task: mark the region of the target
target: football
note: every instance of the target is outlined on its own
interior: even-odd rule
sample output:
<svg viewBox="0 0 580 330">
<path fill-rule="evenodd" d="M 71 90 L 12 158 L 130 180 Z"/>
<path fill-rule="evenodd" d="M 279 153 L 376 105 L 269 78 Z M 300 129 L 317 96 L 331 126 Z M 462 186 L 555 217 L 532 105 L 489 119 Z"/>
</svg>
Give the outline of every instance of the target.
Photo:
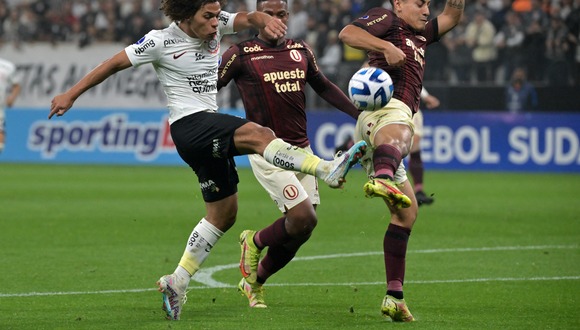
<svg viewBox="0 0 580 330">
<path fill-rule="evenodd" d="M 357 71 L 352 77 L 349 82 L 348 89 L 348 94 L 350 99 L 357 108 L 362 111 L 374 111 L 383 108 L 390 100 L 393 94 L 394 88 L 392 80 L 389 74 L 385 71 L 379 68 L 373 67 L 366 67 Z"/>
</svg>

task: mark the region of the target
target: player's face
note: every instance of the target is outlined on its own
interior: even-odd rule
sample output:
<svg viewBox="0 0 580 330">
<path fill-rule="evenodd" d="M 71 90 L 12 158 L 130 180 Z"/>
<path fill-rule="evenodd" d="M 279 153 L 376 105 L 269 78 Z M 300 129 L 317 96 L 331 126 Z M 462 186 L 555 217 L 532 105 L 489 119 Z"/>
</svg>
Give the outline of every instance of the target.
<svg viewBox="0 0 580 330">
<path fill-rule="evenodd" d="M 221 7 L 220 3 L 216 1 L 216 2 L 207 3 L 201 7 L 189 21 L 188 25 L 194 37 L 204 40 L 211 40 L 215 37 L 217 33 L 218 21 L 218 16 L 221 11 Z"/>
<path fill-rule="evenodd" d="M 276 0 L 269 0 L 261 2 L 257 5 L 257 11 L 263 12 L 275 18 L 280 19 L 283 23 L 287 25 L 289 14 L 286 1 Z M 270 41 L 276 41 L 276 39 Z"/>
<path fill-rule="evenodd" d="M 430 13 L 429 10 L 430 0 L 395 0 L 395 11 L 398 17 L 404 20 L 408 24 L 416 31 L 423 31 L 427 22 Z"/>
</svg>

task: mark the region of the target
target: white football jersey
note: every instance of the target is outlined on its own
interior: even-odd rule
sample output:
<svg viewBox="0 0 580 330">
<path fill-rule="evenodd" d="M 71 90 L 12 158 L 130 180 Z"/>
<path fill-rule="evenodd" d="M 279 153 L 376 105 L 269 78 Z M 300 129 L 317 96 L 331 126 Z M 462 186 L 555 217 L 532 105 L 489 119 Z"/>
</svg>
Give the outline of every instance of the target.
<svg viewBox="0 0 580 330">
<path fill-rule="evenodd" d="M 6 101 L 8 93 L 14 84 L 20 83 L 16 79 L 15 75 L 16 73 L 16 66 L 12 63 L 6 60 L 0 59 L 0 109 L 4 109 L 6 105 Z"/>
<path fill-rule="evenodd" d="M 223 35 L 235 33 L 233 24 L 236 14 L 221 11 L 218 17 L 219 24 L 215 38 L 209 41 L 190 37 L 173 22 L 170 26 L 162 30 L 153 30 L 148 33 L 136 43 L 124 49 L 134 67 L 151 62 L 168 99 L 169 119 L 170 124 L 181 118 L 196 112 L 210 110 L 216 112 L 218 108 L 216 99 L 217 91 L 217 76 L 220 54 L 220 42 Z"/>
</svg>

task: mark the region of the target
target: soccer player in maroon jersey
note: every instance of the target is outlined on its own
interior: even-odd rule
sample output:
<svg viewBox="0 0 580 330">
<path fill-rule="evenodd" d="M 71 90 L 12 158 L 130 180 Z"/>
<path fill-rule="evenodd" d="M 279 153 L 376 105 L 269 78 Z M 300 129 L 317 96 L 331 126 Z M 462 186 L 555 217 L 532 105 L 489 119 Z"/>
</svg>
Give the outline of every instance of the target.
<svg viewBox="0 0 580 330">
<path fill-rule="evenodd" d="M 425 50 L 428 45 L 439 40 L 443 35 L 458 24 L 464 9 L 464 0 L 448 0 L 442 13 L 430 20 L 429 0 L 391 0 L 392 10 L 379 7 L 372 8 L 363 16 L 343 28 L 339 35 L 340 40 L 351 47 L 367 51 L 370 66 L 381 68 L 389 73 L 394 83 L 394 96 L 384 108 L 373 112 L 367 111 L 362 112 L 358 119 L 355 131 L 355 140 L 365 140 L 371 147 L 372 152 L 367 152 L 368 156 L 361 161 L 371 180 L 364 185 L 365 194 L 370 197 L 379 196 L 383 198 L 391 214 L 391 219 L 384 238 L 384 258 L 386 270 L 387 292 L 381 307 L 381 312 L 395 321 L 409 322 L 414 320 L 404 300 L 403 289 L 407 245 L 411 230 L 416 219 L 418 209 L 412 186 L 407 179 L 405 169 L 401 161 L 408 154 L 411 147 L 414 128 L 412 120 L 413 114 L 418 110 L 425 63 Z"/>
<path fill-rule="evenodd" d="M 261 29 L 255 38 L 235 44 L 223 54 L 218 77 L 218 88 L 225 86 L 233 79 L 239 89 L 248 119 L 261 125 L 271 128 L 277 136 L 285 141 L 312 153 L 307 135 L 305 104 L 305 90 L 307 82 L 324 99 L 338 109 L 356 119 L 360 113 L 338 87 L 326 78 L 317 65 L 315 57 L 310 47 L 302 40 L 270 37 Z M 240 268 L 243 277 L 239 284 L 240 291 L 246 295 L 251 307 L 260 308 L 266 307 L 263 296 L 263 285 L 267 279 L 290 262 L 302 244 L 308 240 L 317 223 L 315 208 L 320 202 L 316 177 L 277 168 L 268 163 L 259 155 L 250 155 L 249 159 L 255 176 L 269 194 L 284 215 L 260 231 L 244 230 L 240 236 L 241 253 Z M 257 0 L 257 11 L 266 13 L 287 23 L 289 16 L 287 0 Z M 267 252 L 260 263 L 261 250 L 267 247 Z"/>
</svg>

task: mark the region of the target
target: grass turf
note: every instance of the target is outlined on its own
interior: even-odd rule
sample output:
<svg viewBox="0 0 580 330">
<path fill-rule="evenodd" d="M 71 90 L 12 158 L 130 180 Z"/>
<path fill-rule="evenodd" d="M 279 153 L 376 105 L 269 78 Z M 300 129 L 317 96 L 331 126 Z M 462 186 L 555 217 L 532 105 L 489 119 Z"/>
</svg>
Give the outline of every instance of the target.
<svg viewBox="0 0 580 330">
<path fill-rule="evenodd" d="M 280 216 L 275 206 L 247 169 L 240 169 L 240 209 L 237 223 L 221 240 L 204 265 L 205 271 L 215 270 L 211 278 L 225 287 L 211 288 L 193 280 L 180 323 L 163 320 L 160 295 L 154 290 L 154 283 L 160 275 L 173 271 L 180 257 L 191 229 L 205 213 L 196 178 L 191 171 L 185 167 L 37 165 L 2 163 L 0 167 L 0 252 L 0 329 L 366 329 L 378 329 L 402 326 L 417 329 L 580 329 L 580 269 L 579 174 L 559 174 L 426 172 L 426 190 L 435 194 L 435 204 L 422 208 L 409 244 L 405 292 L 411 310 L 418 321 L 407 325 L 392 324 L 379 316 L 385 280 L 381 249 L 389 212 L 379 199 L 364 199 L 361 187 L 365 180 L 362 170 L 351 171 L 345 189 L 335 191 L 321 185 L 322 205 L 318 208 L 319 224 L 311 239 L 300 251 L 296 259 L 268 281 L 266 294 L 267 310 L 251 310 L 235 288 L 240 276 L 236 266 L 239 255 L 237 235 L 245 228 L 260 229 Z"/>
</svg>

